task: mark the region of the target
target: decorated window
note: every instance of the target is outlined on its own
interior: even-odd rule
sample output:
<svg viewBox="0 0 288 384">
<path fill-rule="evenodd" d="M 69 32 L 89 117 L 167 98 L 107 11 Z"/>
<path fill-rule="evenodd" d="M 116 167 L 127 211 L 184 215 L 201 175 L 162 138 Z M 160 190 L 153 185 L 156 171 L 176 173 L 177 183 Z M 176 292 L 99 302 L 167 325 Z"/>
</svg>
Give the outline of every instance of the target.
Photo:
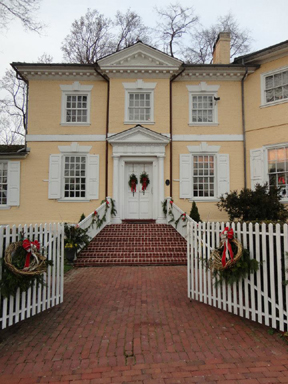
<svg viewBox="0 0 288 384">
<path fill-rule="evenodd" d="M 282 196 L 287 198 L 288 194 L 288 144 L 286 146 L 268 149 L 268 171 L 269 185 L 273 185 L 279 187 L 280 187 Z"/>
<path fill-rule="evenodd" d="M 157 84 L 158 83 L 147 83 L 140 79 L 139 79 L 134 82 L 122 83 L 125 90 L 125 111 L 124 122 L 125 124 L 138 123 L 154 124 L 154 90 Z"/>
<path fill-rule="evenodd" d="M 198 155 L 193 157 L 193 197 L 215 197 L 215 163 L 214 156 L 210 155 Z"/>
<path fill-rule="evenodd" d="M 0 162 L 0 205 L 7 205 L 8 199 L 7 201 L 8 191 L 8 163 L 6 162 Z"/>
<path fill-rule="evenodd" d="M 210 85 L 205 82 L 202 82 L 198 85 L 186 85 L 189 93 L 189 126 L 200 125 L 214 125 L 218 124 L 218 103 L 220 100 L 217 93 L 220 86 L 216 85 Z"/>
<path fill-rule="evenodd" d="M 65 156 L 64 163 L 64 198 L 86 198 L 86 156 Z"/>
<path fill-rule="evenodd" d="M 84 126 L 86 125 L 90 125 L 90 96 L 93 85 L 83 85 L 78 82 L 74 82 L 73 84 L 69 85 L 60 85 L 62 92 L 62 98 L 61 121 L 61 125 L 68 126 L 80 125 Z"/>
</svg>

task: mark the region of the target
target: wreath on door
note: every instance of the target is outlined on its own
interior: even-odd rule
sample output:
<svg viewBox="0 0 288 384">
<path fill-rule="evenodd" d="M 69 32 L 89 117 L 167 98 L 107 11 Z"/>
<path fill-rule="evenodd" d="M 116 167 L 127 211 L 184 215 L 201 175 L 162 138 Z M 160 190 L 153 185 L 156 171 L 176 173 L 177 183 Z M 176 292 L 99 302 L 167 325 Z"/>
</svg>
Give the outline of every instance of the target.
<svg viewBox="0 0 288 384">
<path fill-rule="evenodd" d="M 145 193 L 145 191 L 150 183 L 150 180 L 148 174 L 147 175 L 146 171 L 143 171 L 140 176 L 140 183 L 142 186 L 143 196 Z"/>
<path fill-rule="evenodd" d="M 131 192 L 133 193 L 133 197 L 136 191 L 136 187 L 138 183 L 138 181 L 137 176 L 133 173 L 129 176 L 129 180 L 128 182 L 130 189 L 131 187 Z"/>
</svg>

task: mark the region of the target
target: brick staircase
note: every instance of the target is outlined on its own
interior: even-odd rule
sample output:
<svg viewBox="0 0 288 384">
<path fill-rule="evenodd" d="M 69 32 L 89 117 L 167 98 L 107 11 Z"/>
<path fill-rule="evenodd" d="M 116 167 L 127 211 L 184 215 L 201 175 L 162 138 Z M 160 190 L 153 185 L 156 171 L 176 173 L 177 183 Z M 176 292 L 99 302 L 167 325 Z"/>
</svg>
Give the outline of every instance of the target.
<svg viewBox="0 0 288 384">
<path fill-rule="evenodd" d="M 80 252 L 74 265 L 78 267 L 106 266 L 119 265 L 186 265 L 187 259 L 186 253 L 187 251 L 186 241 L 172 226 L 164 224 L 131 224 L 126 223 L 122 224 L 114 224 L 106 226 L 90 243 L 87 249 Z"/>
</svg>

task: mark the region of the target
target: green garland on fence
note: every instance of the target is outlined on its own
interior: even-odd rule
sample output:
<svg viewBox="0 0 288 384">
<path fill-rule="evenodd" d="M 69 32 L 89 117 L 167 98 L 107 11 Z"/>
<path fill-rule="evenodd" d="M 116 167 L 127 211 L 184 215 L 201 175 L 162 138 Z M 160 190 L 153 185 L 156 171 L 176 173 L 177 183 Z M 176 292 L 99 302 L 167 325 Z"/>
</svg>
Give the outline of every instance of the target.
<svg viewBox="0 0 288 384">
<path fill-rule="evenodd" d="M 182 213 L 179 217 L 175 222 L 175 228 L 177 228 L 179 222 L 182 218 L 183 223 L 187 223 L 187 217 L 186 213 Z M 188 225 L 186 224 L 184 225 L 182 226 L 185 227 Z"/>
<path fill-rule="evenodd" d="M 99 229 L 106 221 L 106 215 L 109 208 L 111 208 L 111 216 L 115 216 L 117 212 L 116 208 L 115 207 L 115 200 L 111 199 L 110 202 L 106 199 L 101 201 L 101 206 L 103 203 L 107 203 L 106 204 L 104 213 L 101 219 L 99 215 L 99 214 L 96 210 L 94 211 L 92 221 L 89 227 L 94 225 L 96 222 L 96 228 Z"/>
</svg>

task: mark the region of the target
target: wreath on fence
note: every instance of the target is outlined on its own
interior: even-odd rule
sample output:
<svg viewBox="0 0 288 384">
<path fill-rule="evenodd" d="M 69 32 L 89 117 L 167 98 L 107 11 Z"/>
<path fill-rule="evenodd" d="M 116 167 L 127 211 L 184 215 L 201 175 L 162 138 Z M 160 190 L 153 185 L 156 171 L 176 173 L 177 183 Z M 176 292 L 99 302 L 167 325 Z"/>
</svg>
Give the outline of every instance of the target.
<svg viewBox="0 0 288 384">
<path fill-rule="evenodd" d="M 233 230 L 226 227 L 221 233 L 220 238 L 221 236 L 220 246 L 212 251 L 208 263 L 208 268 L 210 268 L 215 279 L 215 285 L 222 284 L 224 281 L 231 285 L 246 277 L 250 274 L 256 272 L 259 268 L 259 262 L 255 259 L 251 259 L 249 251 L 243 248 L 241 242 L 235 238 Z"/>
<path fill-rule="evenodd" d="M 36 283 L 37 284 L 44 284 L 43 273 L 47 271 L 48 265 L 53 266 L 53 262 L 47 259 L 44 255 L 40 253 L 40 245 L 38 241 L 31 242 L 29 239 L 24 239 L 10 244 L 5 251 L 2 276 L 0 283 L 1 294 L 5 297 L 13 295 L 14 297 L 19 287 L 21 292 L 25 292 Z"/>
</svg>

